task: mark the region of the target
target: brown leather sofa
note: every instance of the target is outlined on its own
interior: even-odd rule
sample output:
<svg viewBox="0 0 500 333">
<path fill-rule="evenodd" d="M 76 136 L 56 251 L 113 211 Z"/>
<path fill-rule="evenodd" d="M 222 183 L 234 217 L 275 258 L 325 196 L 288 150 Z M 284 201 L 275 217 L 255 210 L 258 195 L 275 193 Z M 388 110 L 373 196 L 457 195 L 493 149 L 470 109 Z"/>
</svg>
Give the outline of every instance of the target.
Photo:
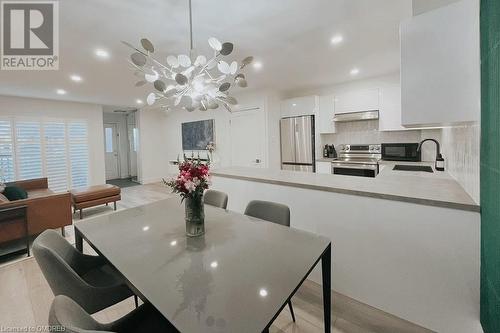
<svg viewBox="0 0 500 333">
<path fill-rule="evenodd" d="M 71 195 L 69 192 L 61 193 L 56 193 L 48 188 L 48 182 L 47 178 L 34 179 L 7 183 L 6 186 L 17 186 L 22 188 L 28 192 L 28 198 L 14 201 L 0 201 L 0 210 L 7 208 L 23 206 L 27 206 L 27 222 L 29 235 L 36 235 L 48 229 L 62 228 L 72 224 L 71 203 Z M 25 237 L 25 228 L 24 221 L 20 220 L 15 220 L 8 223 L 0 223 L 0 243 L 18 239 Z"/>
</svg>

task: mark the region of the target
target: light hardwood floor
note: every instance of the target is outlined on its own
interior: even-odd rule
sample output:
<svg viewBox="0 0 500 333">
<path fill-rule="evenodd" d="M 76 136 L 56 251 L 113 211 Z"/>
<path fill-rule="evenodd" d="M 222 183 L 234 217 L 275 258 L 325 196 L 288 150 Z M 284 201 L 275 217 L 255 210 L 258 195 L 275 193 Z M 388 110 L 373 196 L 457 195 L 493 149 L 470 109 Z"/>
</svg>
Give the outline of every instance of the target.
<svg viewBox="0 0 500 333">
<path fill-rule="evenodd" d="M 50 306 L 53 295 L 34 258 L 20 258 L 0 266 L 0 327 L 12 327 L 46 325 Z M 332 293 L 333 304 L 332 315 L 332 332 L 338 333 L 397 332 L 409 333 L 426 332 L 430 331 L 339 294 Z M 320 286 L 311 281 L 306 280 L 292 300 L 297 320 L 294 324 L 286 307 L 278 317 L 269 331 L 273 333 L 304 333 L 323 332 L 323 322 L 322 295 Z M 172 196 L 167 189 L 160 184 L 134 186 L 122 189 L 122 199 L 118 204 L 118 210 L 124 209 L 167 198 Z M 114 320 L 124 315 L 135 307 L 132 297 L 116 305 L 102 311 L 94 315 L 97 320 L 107 322 Z M 112 207 L 103 206 L 84 210 L 84 218 L 101 214 L 113 213 Z M 74 242 L 73 227 L 66 227 L 66 237 L 70 242 Z M 89 247 L 85 246 L 84 251 L 88 253 L 94 252 Z M 79 219 L 75 214 L 75 220 Z"/>
</svg>

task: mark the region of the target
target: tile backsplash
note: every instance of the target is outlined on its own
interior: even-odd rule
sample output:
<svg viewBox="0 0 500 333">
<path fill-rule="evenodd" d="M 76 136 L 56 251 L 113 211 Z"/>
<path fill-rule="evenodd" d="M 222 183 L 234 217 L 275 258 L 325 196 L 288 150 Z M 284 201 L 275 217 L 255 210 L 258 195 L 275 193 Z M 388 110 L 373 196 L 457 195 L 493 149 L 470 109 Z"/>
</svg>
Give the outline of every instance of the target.
<svg viewBox="0 0 500 333">
<path fill-rule="evenodd" d="M 477 123 L 471 123 L 466 125 L 458 127 L 446 128 L 442 129 L 442 138 L 443 154 L 446 154 L 446 166 L 448 171 L 461 185 L 478 204 L 480 197 L 480 125 Z"/>
<path fill-rule="evenodd" d="M 321 144 L 317 153 L 321 156 L 322 147 L 326 144 L 333 144 L 337 147 L 342 144 L 370 144 L 402 142 L 419 142 L 424 139 L 431 138 L 436 139 L 441 145 L 441 151 L 445 160 L 446 169 L 459 183 L 474 200 L 479 203 L 479 156 L 480 126 L 474 122 L 463 126 L 439 129 L 408 130 L 402 131 L 378 131 L 378 120 L 368 120 L 370 121 L 340 122 L 336 124 L 336 134 L 321 134 Z M 434 161 L 436 156 L 436 146 L 429 141 L 422 146 L 422 161 Z"/>
</svg>

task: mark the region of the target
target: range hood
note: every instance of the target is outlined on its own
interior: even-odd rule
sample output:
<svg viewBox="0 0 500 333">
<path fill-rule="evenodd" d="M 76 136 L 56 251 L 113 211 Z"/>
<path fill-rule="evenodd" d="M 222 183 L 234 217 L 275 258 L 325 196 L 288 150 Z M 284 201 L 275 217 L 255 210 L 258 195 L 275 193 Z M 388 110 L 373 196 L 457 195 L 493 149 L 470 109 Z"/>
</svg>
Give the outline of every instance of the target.
<svg viewBox="0 0 500 333">
<path fill-rule="evenodd" d="M 358 112 L 340 113 L 334 115 L 333 121 L 338 122 L 358 121 L 365 120 L 372 120 L 379 119 L 379 111 L 377 110 L 372 110 L 370 111 L 362 111 Z"/>
</svg>

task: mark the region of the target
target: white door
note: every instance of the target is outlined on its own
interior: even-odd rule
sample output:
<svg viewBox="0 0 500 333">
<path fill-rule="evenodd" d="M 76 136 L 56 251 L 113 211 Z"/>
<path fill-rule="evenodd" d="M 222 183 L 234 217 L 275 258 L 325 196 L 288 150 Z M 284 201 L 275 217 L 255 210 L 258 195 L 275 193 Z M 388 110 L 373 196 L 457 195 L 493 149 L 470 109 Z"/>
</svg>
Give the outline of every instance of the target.
<svg viewBox="0 0 500 333">
<path fill-rule="evenodd" d="M 254 109 L 254 110 L 234 112 L 232 113 L 230 126 L 231 130 L 231 142 L 232 164 L 234 166 L 259 167 L 265 167 L 265 161 L 263 160 L 265 155 L 265 146 L 266 128 L 264 115 L 262 109 Z"/>
<path fill-rule="evenodd" d="M 119 178 L 119 167 L 118 144 L 118 138 L 117 125 L 115 124 L 105 123 L 104 126 L 105 163 L 106 173 L 106 180 Z"/>
</svg>

